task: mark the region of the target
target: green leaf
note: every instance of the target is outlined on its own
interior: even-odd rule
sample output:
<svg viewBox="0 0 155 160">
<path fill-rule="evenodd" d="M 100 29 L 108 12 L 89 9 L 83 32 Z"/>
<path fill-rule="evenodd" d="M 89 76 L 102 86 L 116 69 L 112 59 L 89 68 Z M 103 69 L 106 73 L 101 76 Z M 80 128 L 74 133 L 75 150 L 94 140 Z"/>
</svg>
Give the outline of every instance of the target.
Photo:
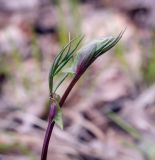
<svg viewBox="0 0 155 160">
<path fill-rule="evenodd" d="M 55 123 L 59 126 L 57 127 L 61 127 L 59 128 L 63 129 L 63 123 L 62 112 L 62 108 L 61 110 L 60 106 L 58 102 L 56 102 L 57 106 L 57 112 L 54 118 Z"/>
<path fill-rule="evenodd" d="M 83 38 L 83 35 L 82 37 L 78 37 L 71 40 L 59 53 L 55 58 L 51 67 L 49 74 L 49 86 L 50 94 L 54 93 L 53 92 L 53 84 L 54 78 L 58 73 L 59 75 L 60 70 L 61 72 L 63 68 L 64 69 L 65 66 L 70 62 L 73 57 L 73 55 L 80 44 Z M 73 49 L 71 50 L 72 45 L 73 45 Z"/>
<path fill-rule="evenodd" d="M 94 43 L 90 43 L 83 47 L 79 50 L 76 57 L 74 61 L 73 67 L 73 71 L 76 73 L 77 70 L 83 63 L 84 67 L 87 63 L 88 62 L 89 62 L 93 56 L 94 53 L 96 49 L 96 44 L 93 42 Z"/>
<path fill-rule="evenodd" d="M 125 30 L 123 31 L 116 37 L 111 37 L 113 36 L 98 39 L 94 40 L 81 48 L 78 52 L 78 54 L 75 59 L 74 67 L 73 68 L 75 69 L 73 69 L 77 74 L 79 70 L 82 71 L 80 70 L 85 70 L 100 56 L 113 47 L 114 47 L 121 38 Z M 81 71 L 80 73 L 82 73 Z"/>
</svg>

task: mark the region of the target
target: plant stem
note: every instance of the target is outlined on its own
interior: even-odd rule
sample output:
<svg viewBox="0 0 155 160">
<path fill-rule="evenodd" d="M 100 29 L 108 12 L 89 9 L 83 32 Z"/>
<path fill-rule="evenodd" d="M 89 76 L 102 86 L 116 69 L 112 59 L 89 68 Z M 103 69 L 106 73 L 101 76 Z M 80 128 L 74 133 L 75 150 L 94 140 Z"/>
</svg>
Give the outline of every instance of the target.
<svg viewBox="0 0 155 160">
<path fill-rule="evenodd" d="M 71 82 L 64 93 L 60 101 L 60 107 L 62 107 L 64 103 L 70 92 L 78 80 L 79 80 L 80 76 L 78 76 L 76 75 L 72 80 Z"/>
<path fill-rule="evenodd" d="M 47 159 L 47 155 L 49 143 L 53 129 L 55 122 L 53 120 L 56 113 L 56 107 L 55 105 L 51 105 L 50 110 L 49 116 L 48 125 L 45 135 L 44 141 L 42 149 L 41 160 L 45 160 Z M 77 76 L 79 75 L 75 75 L 75 77 L 74 77 L 64 93 L 60 101 L 60 106 L 61 108 L 64 103 L 70 92 L 74 86 L 81 76 L 82 74 L 81 75 Z"/>
<path fill-rule="evenodd" d="M 53 121 L 52 123 L 48 122 L 48 126 L 46 131 L 43 145 L 41 157 L 41 160 L 46 160 L 47 158 L 48 147 L 52 132 L 55 122 Z"/>
<path fill-rule="evenodd" d="M 48 124 L 45 135 L 42 149 L 41 160 L 46 160 L 47 159 L 47 155 L 49 143 L 52 132 L 55 122 L 53 120 L 56 114 L 56 105 L 51 104 L 50 109 L 48 121 Z"/>
</svg>

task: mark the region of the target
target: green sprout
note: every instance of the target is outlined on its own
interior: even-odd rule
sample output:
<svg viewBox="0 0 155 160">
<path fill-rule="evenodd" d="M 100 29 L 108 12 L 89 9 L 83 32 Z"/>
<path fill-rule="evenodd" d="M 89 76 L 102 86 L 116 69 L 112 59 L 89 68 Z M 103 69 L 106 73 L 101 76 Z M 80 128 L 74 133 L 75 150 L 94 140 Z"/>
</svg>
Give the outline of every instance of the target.
<svg viewBox="0 0 155 160">
<path fill-rule="evenodd" d="M 110 49 L 116 45 L 121 38 L 124 32 L 123 30 L 117 37 L 109 37 L 98 39 L 95 40 L 82 47 L 82 48 L 77 51 L 78 48 L 82 41 L 84 37 L 79 37 L 71 40 L 59 53 L 55 58 L 51 67 L 49 75 L 49 88 L 51 104 L 49 114 L 48 122 L 48 126 L 46 131 L 43 145 L 42 150 L 41 160 L 46 160 L 47 158 L 48 147 L 53 128 L 55 123 L 61 128 L 63 128 L 62 112 L 61 109 L 65 101 L 72 89 L 83 74 L 88 68 L 97 58 L 105 53 Z M 56 93 L 57 89 L 61 86 L 69 74 L 73 74 L 73 76 L 69 84 L 61 97 Z M 56 87 L 53 87 L 55 83 L 55 79 L 66 67 L 71 61 L 72 60 L 73 60 L 73 64 L 72 65 L 64 75 L 61 80 L 57 83 Z M 77 56 L 74 56 L 76 52 L 77 52 Z"/>
</svg>

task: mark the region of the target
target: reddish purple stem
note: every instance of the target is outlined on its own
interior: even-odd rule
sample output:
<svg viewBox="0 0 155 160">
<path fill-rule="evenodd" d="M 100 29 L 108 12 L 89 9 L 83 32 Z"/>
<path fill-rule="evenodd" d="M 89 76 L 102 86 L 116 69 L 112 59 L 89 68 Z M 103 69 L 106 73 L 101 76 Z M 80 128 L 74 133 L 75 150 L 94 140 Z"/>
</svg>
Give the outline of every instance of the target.
<svg viewBox="0 0 155 160">
<path fill-rule="evenodd" d="M 56 114 L 57 110 L 56 109 L 56 105 L 51 104 L 50 109 L 48 121 L 48 126 L 46 131 L 43 145 L 42 149 L 41 160 L 46 160 L 47 159 L 47 155 L 49 143 L 52 132 L 55 122 L 53 120 Z"/>
<path fill-rule="evenodd" d="M 60 107 L 62 107 L 64 103 L 70 92 L 78 80 L 79 80 L 80 76 L 75 76 L 69 85 L 62 97 L 60 101 Z"/>
<path fill-rule="evenodd" d="M 51 136 L 52 132 L 55 122 L 53 121 L 54 117 L 56 114 L 56 106 L 51 105 L 50 110 L 49 116 L 48 125 L 45 135 L 44 141 L 42 149 L 41 160 L 45 160 L 47 159 L 47 155 L 49 143 Z M 60 107 L 62 107 L 67 97 L 75 84 L 79 79 L 81 77 L 76 75 L 71 82 L 63 95 L 60 101 Z"/>
<path fill-rule="evenodd" d="M 41 157 L 41 160 L 46 160 L 47 158 L 48 147 L 50 139 L 52 132 L 55 122 L 53 121 L 52 123 L 48 122 L 48 126 L 46 131 L 43 145 Z"/>
</svg>

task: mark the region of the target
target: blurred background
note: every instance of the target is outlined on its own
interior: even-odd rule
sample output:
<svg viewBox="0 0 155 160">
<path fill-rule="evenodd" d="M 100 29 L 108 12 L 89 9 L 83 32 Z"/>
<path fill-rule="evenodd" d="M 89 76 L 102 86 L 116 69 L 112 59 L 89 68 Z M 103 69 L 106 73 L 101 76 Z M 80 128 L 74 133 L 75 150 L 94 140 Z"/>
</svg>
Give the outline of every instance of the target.
<svg viewBox="0 0 155 160">
<path fill-rule="evenodd" d="M 40 159 L 41 150 L 47 122 L 49 103 L 48 74 L 53 59 L 58 52 L 68 41 L 68 33 L 70 32 L 72 38 L 81 35 L 85 35 L 83 44 L 97 38 L 108 36 L 117 36 L 123 29 L 127 27 L 123 37 L 118 44 L 106 54 L 101 57 L 90 67 L 72 91 L 63 108 L 64 131 L 55 126 L 49 149 L 48 160 L 151 160 L 155 160 L 155 0 L 149 0 L 74 0 L 12 0 L 8 1 L 4 0 L 0 0 L 0 160 L 36 160 Z M 62 94 L 66 86 L 65 84 L 58 92 Z"/>
</svg>

